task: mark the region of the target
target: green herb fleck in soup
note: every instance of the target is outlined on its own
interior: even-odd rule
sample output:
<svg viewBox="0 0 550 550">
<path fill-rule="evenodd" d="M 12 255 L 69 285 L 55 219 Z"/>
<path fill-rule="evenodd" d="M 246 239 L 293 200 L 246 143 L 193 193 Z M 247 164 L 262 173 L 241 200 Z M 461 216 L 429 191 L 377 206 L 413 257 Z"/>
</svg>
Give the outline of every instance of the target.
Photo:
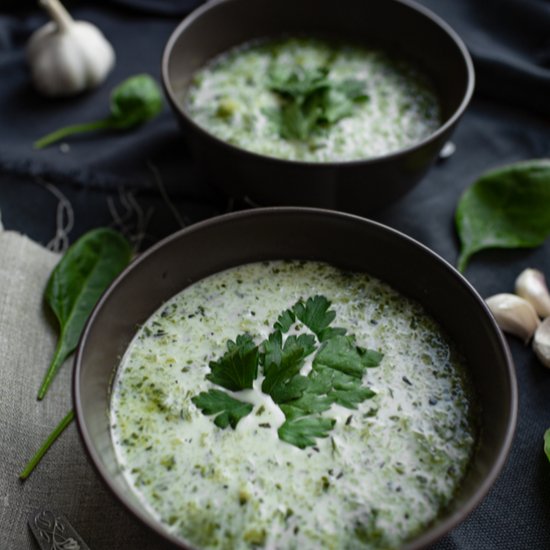
<svg viewBox="0 0 550 550">
<path fill-rule="evenodd" d="M 196 282 L 166 303 L 141 327 L 123 358 L 114 383 L 111 407 L 112 434 L 118 459 L 129 483 L 146 508 L 170 531 L 199 548 L 371 549 L 396 548 L 429 525 L 453 497 L 467 469 L 475 445 L 474 408 L 462 359 L 423 308 L 366 274 L 344 272 L 323 262 L 259 262 L 234 268 Z"/>
<path fill-rule="evenodd" d="M 289 39 L 248 44 L 221 55 L 195 74 L 192 85 L 183 101 L 190 116 L 201 126 L 222 140 L 254 152 L 284 159 L 317 162 L 346 161 L 380 156 L 418 142 L 430 135 L 440 124 L 440 112 L 436 95 L 426 77 L 405 61 L 395 59 L 380 51 L 347 44 L 337 44 L 315 39 Z"/>
</svg>

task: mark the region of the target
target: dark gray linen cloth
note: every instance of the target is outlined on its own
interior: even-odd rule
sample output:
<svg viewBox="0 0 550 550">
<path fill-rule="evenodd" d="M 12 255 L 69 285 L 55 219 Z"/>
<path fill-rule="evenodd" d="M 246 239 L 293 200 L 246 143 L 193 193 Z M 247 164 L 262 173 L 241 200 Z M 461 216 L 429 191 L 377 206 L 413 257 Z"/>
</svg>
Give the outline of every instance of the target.
<svg viewBox="0 0 550 550">
<path fill-rule="evenodd" d="M 50 272 L 58 260 L 58 256 L 18 233 L 0 230 L 0 344 L 2 351 L 0 362 L 0 416 L 1 420 L 0 473 L 0 549 L 5 550 L 21 550 L 36 547 L 26 526 L 26 518 L 34 509 L 45 509 L 63 512 L 92 549 L 137 548 L 155 548 L 148 534 L 117 505 L 98 480 L 83 451 L 74 424 L 69 427 L 40 466 L 40 470 L 23 484 L 18 480 L 18 473 L 38 448 L 44 438 L 72 406 L 70 388 L 71 369 L 69 362 L 62 368 L 46 399 L 42 402 L 36 401 L 36 391 L 55 347 L 55 331 L 42 300 L 43 291 Z"/>
<path fill-rule="evenodd" d="M 92 94 L 60 103 L 44 100 L 31 90 L 23 58 L 23 46 L 31 31 L 46 19 L 28 2 L 8 2 L 0 16 L 0 209 L 5 228 L 23 232 L 45 245 L 55 233 L 57 200 L 41 181 L 53 181 L 71 203 L 75 214 L 71 240 L 93 226 L 112 224 L 132 232 L 139 216 L 128 207 L 130 195 L 148 216 L 143 247 L 183 225 L 244 205 L 234 205 L 205 184 L 197 174 L 172 117 L 167 111 L 145 129 L 127 134 L 72 140 L 69 154 L 54 148 L 36 154 L 31 147 L 32 140 L 60 125 L 104 116 L 110 88 L 125 77 L 145 70 L 158 77 L 161 48 L 180 17 L 196 3 L 173 0 L 115 0 L 109 3 L 78 2 L 71 9 L 80 18 L 96 22 L 115 45 L 118 63 L 107 84 Z M 69 366 L 63 370 L 48 401 L 39 404 L 32 400 L 54 342 L 52 325 L 42 310 L 40 298 L 47 276 L 57 257 L 13 233 L 0 234 L 0 339 L 3 351 L 0 372 L 0 549 L 16 550 L 33 547 L 24 524 L 25 515 L 36 507 L 53 507 L 65 513 L 93 550 L 116 548 L 163 548 L 120 508 L 102 486 L 85 459 L 74 426 L 65 433 L 27 483 L 21 485 L 16 478 L 21 466 L 69 406 Z M 466 42 L 474 58 L 477 75 L 477 94 L 453 137 L 457 150 L 453 157 L 434 166 L 420 185 L 401 200 L 373 217 L 412 236 L 454 264 L 459 249 L 452 219 L 459 195 L 482 171 L 521 159 L 550 157 L 550 3 L 546 0 L 425 0 L 421 2 L 447 20 Z M 510 338 L 519 383 L 520 401 L 518 429 L 509 461 L 489 495 L 467 520 L 434 546 L 433 550 L 550 549 L 550 466 L 542 450 L 542 437 L 550 422 L 550 373 L 538 364 L 529 348 Z M 524 267 L 538 267 L 550 277 L 550 242 L 534 250 L 486 252 L 473 259 L 465 275 L 483 296 L 512 290 L 515 277 Z M 172 204 L 160 193 L 156 176 L 160 177 Z M 122 214 L 113 220 L 113 208 Z"/>
</svg>

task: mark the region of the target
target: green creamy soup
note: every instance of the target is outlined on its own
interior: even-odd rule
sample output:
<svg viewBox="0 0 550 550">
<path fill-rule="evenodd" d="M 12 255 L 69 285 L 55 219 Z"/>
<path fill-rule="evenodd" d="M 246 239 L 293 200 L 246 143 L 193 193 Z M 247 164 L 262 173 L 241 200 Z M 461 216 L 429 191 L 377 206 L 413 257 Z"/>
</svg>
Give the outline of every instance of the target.
<svg viewBox="0 0 550 550">
<path fill-rule="evenodd" d="M 382 282 L 365 274 L 344 272 L 325 263 L 280 261 L 246 264 L 208 277 L 190 286 L 167 302 L 142 326 L 123 357 L 114 383 L 111 405 L 111 430 L 118 459 L 127 481 L 150 513 L 173 534 L 203 549 L 238 549 L 261 548 L 310 549 L 396 548 L 429 525 L 452 498 L 466 472 L 476 442 L 475 414 L 462 358 L 419 304 L 407 299 Z"/>
<path fill-rule="evenodd" d="M 316 39 L 290 39 L 247 44 L 219 56 L 195 74 L 189 90 L 181 99 L 186 111 L 195 122 L 218 138 L 242 148 L 265 155 L 284 159 L 317 162 L 347 161 L 377 157 L 417 143 L 430 135 L 440 126 L 441 118 L 438 100 L 429 80 L 413 66 L 401 59 L 395 59 L 381 51 L 348 44 L 332 43 Z"/>
</svg>

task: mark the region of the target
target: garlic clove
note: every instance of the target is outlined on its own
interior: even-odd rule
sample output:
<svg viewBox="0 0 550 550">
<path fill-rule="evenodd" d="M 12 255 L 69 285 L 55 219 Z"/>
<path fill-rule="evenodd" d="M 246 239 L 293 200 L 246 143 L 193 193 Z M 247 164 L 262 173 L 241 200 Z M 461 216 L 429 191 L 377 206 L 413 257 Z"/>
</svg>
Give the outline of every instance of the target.
<svg viewBox="0 0 550 550">
<path fill-rule="evenodd" d="M 531 303 L 540 317 L 546 317 L 550 316 L 550 297 L 544 275 L 541 271 L 529 268 L 523 271 L 516 280 L 515 287 L 515 293 L 522 297 Z"/>
<path fill-rule="evenodd" d="M 498 325 L 503 331 L 510 333 L 519 337 L 527 344 L 540 324 L 540 321 L 534 308 L 527 300 L 514 294 L 502 293 L 490 297 L 485 300 L 489 308 L 493 314 Z"/>
<path fill-rule="evenodd" d="M 539 360 L 545 367 L 550 368 L 550 317 L 547 317 L 540 325 L 535 332 L 532 345 L 533 350 Z"/>
</svg>

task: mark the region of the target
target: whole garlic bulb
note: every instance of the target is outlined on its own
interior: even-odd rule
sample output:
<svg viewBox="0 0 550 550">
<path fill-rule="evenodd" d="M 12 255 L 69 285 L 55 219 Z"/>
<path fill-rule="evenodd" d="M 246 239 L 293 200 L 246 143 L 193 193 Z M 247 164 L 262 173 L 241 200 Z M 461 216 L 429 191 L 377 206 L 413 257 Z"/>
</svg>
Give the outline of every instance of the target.
<svg viewBox="0 0 550 550">
<path fill-rule="evenodd" d="M 115 56 L 113 48 L 98 28 L 92 24 L 84 21 L 75 21 L 58 0 L 40 0 L 40 5 L 47 10 L 53 20 L 34 32 L 29 41 L 27 48 L 27 57 L 35 87 L 41 92 L 50 96 L 69 96 L 97 86 L 104 81 L 107 75 L 114 66 Z"/>
</svg>

